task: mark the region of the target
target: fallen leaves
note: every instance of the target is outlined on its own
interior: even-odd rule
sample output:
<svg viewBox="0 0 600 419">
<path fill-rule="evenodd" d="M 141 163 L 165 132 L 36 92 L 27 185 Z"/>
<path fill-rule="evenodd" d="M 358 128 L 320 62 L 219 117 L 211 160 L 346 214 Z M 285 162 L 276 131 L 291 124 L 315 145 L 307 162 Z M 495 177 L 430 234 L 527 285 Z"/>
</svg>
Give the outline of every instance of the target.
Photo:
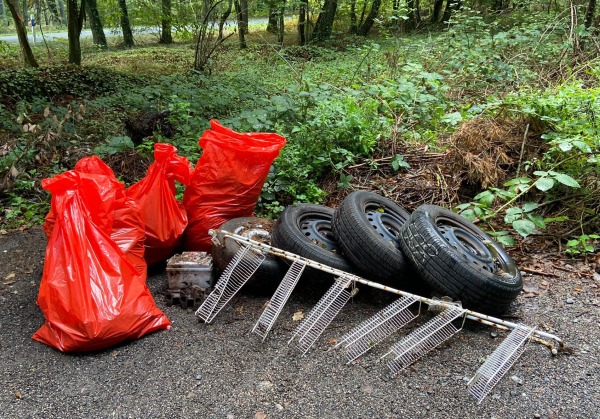
<svg viewBox="0 0 600 419">
<path fill-rule="evenodd" d="M 260 411 L 258 412 L 256 412 L 254 416 L 254 419 L 266 419 L 267 417 L 267 416 L 264 412 Z"/>
<path fill-rule="evenodd" d="M 16 275 L 14 272 L 10 272 L 4 279 L 4 282 L 1 284 L 6 285 L 11 285 L 15 283 L 16 282 L 14 279 Z"/>
<path fill-rule="evenodd" d="M 300 311 L 295 312 L 292 317 L 292 320 L 295 321 L 299 321 L 303 319 L 304 317 L 304 313 L 301 309 Z"/>
</svg>

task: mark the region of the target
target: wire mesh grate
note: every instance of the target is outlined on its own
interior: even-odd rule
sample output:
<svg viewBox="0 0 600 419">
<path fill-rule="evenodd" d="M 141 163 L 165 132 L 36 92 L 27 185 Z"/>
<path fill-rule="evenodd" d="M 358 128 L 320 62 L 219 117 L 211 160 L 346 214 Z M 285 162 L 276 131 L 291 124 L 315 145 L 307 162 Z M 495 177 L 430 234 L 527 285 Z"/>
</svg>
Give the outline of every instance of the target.
<svg viewBox="0 0 600 419">
<path fill-rule="evenodd" d="M 238 250 L 220 277 L 214 289 L 194 314 L 200 319 L 209 324 L 214 318 L 256 271 L 266 256 L 262 252 L 252 249 L 248 246 L 244 246 Z"/>
<path fill-rule="evenodd" d="M 280 284 L 254 327 L 252 331 L 264 340 L 276 321 L 302 274 L 306 266 L 304 262 L 298 261 L 294 261 L 286 273 Z"/>
<path fill-rule="evenodd" d="M 413 297 L 402 297 L 386 307 L 359 325 L 343 336 L 337 346 L 344 345 L 348 362 L 352 362 L 389 336 L 412 320 L 418 316 L 407 309 L 418 300 Z"/>
<path fill-rule="evenodd" d="M 305 354 L 309 350 L 319 337 L 352 296 L 353 294 L 346 289 L 351 283 L 347 278 L 342 277 L 337 279 L 333 286 L 324 295 L 297 328 L 292 337 L 288 343 L 297 338 L 297 347 Z"/>
<path fill-rule="evenodd" d="M 482 366 L 478 370 L 472 379 L 468 382 L 468 391 L 472 395 L 481 403 L 489 393 L 497 384 L 504 375 L 509 371 L 512 366 L 525 350 L 525 344 L 533 333 L 535 329 L 521 325 L 517 325 L 507 337 L 488 358 Z"/>
<path fill-rule="evenodd" d="M 392 354 L 396 357 L 387 364 L 393 375 L 396 374 L 420 358 L 446 340 L 461 330 L 451 323 L 466 312 L 464 309 L 451 307 L 442 312 L 391 347 L 390 351 L 386 355 Z"/>
</svg>

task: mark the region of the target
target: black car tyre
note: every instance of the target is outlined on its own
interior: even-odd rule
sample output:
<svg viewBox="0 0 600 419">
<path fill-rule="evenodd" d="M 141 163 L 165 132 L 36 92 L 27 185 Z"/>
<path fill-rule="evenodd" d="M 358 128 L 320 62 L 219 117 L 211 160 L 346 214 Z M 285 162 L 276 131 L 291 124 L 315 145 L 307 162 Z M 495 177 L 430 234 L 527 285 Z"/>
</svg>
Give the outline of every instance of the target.
<svg viewBox="0 0 600 419">
<path fill-rule="evenodd" d="M 282 212 L 273 229 L 272 240 L 274 246 L 322 264 L 347 272 L 352 272 L 353 268 L 342 254 L 338 242 L 332 234 L 331 227 L 331 222 L 334 210 L 325 206 L 310 204 L 298 204 L 289 206 Z M 315 270 L 307 270 L 315 274 Z"/>
<path fill-rule="evenodd" d="M 366 278 L 378 280 L 393 285 L 407 284 L 415 280 L 414 275 L 410 275 L 405 257 L 400 250 L 397 237 L 400 229 L 409 218 L 410 214 L 391 200 L 372 192 L 364 191 L 356 191 L 347 196 L 336 210 L 333 219 L 333 233 L 337 237 L 344 254 L 348 259 Z"/>
<path fill-rule="evenodd" d="M 499 244 L 475 225 L 463 217 L 447 209 L 433 205 L 423 205 L 415 210 L 400 232 L 400 245 L 403 252 L 422 278 L 437 292 L 461 301 L 464 307 L 492 314 L 498 314 L 505 311 L 522 290 L 522 279 L 515 262 Z"/>
</svg>

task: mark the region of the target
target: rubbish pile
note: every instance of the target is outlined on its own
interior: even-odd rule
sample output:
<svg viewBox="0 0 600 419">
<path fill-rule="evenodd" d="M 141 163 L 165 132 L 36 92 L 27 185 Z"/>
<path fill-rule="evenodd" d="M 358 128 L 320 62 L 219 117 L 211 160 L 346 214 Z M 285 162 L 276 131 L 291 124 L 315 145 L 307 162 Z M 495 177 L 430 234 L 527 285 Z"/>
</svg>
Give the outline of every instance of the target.
<svg viewBox="0 0 600 419">
<path fill-rule="evenodd" d="M 157 308 L 146 284 L 146 267 L 166 262 L 168 278 L 167 303 L 197 308 L 196 315 L 199 320 L 209 323 L 244 285 L 274 292 L 252 331 L 264 340 L 299 281 L 308 277 L 330 284 L 330 288 L 302 322 L 289 340 L 306 354 L 338 313 L 357 292 L 360 284 L 400 295 L 399 299 L 343 336 L 339 342 L 350 363 L 421 314 L 424 303 L 436 316 L 391 347 L 386 356 L 393 375 L 460 331 L 467 318 L 513 332 L 477 373 L 468 388 L 480 402 L 522 353 L 525 342 L 533 339 L 555 349 L 563 343 L 558 337 L 490 316 L 506 312 L 523 287 L 518 266 L 503 248 L 477 226 L 449 210 L 435 205 L 423 205 L 410 213 L 396 203 L 374 192 L 356 191 L 346 196 L 337 208 L 302 203 L 288 206 L 276 221 L 253 217 L 253 212 L 272 163 L 285 143 L 285 138 L 273 133 L 237 133 L 211 120 L 211 129 L 204 132 L 198 143 L 204 151 L 195 168 L 172 145 L 156 143 L 153 162 L 143 179 L 126 189 L 107 165 L 95 156 L 83 158 L 73 170 L 43 181 L 43 187 L 52 194 L 52 204 L 44 228 L 49 240 L 38 302 L 47 320 L 32 338 L 65 352 L 95 351 L 170 326 L 168 318 Z M 175 180 L 186 187 L 182 202 L 177 201 Z"/>
<path fill-rule="evenodd" d="M 284 138 L 276 134 L 240 134 L 221 126 L 217 121 L 211 121 L 211 129 L 204 132 L 198 144 L 205 150 L 194 171 L 187 158 L 178 155 L 174 145 L 155 143 L 153 163 L 142 180 L 126 189 L 109 167 L 96 156 L 83 158 L 72 170 L 43 181 L 43 187 L 52 194 L 51 209 L 46 218 L 44 230 L 48 238 L 43 275 L 37 301 L 46 321 L 32 338 L 64 352 L 80 352 L 102 349 L 170 326 L 169 320 L 156 306 L 146 283 L 147 266 L 163 263 L 178 250 L 210 250 L 209 228 L 217 227 L 230 217 L 251 216 L 272 162 L 285 142 Z M 191 259 L 193 272 L 183 275 L 186 263 L 181 260 L 179 270 L 174 265 L 170 283 L 171 297 L 183 304 L 198 305 L 213 282 L 196 267 L 207 260 Z M 187 187 L 183 203 L 176 200 L 175 180 Z M 213 271 L 208 264 L 206 271 Z"/>
</svg>

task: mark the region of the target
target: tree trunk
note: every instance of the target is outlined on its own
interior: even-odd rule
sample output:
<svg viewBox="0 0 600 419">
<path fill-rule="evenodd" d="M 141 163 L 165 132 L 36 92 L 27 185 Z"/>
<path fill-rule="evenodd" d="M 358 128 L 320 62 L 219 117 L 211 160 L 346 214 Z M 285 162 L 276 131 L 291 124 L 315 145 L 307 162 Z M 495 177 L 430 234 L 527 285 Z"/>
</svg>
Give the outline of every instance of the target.
<svg viewBox="0 0 600 419">
<path fill-rule="evenodd" d="M 417 28 L 420 23 L 420 19 L 419 0 L 407 0 L 408 17 L 407 21 L 407 25 L 406 25 L 408 29 L 413 29 Z"/>
<path fill-rule="evenodd" d="M 589 29 L 592 25 L 594 18 L 596 7 L 596 0 L 588 0 L 587 8 L 586 9 L 584 25 L 586 29 Z"/>
<path fill-rule="evenodd" d="M 281 0 L 281 6 L 279 11 L 278 20 L 278 43 L 283 46 L 284 36 L 284 32 L 285 28 L 284 27 L 285 5 L 285 0 Z"/>
<path fill-rule="evenodd" d="M 48 16 L 48 8 L 46 7 L 44 7 L 43 10 L 44 21 L 46 26 L 49 26 L 50 24 L 50 20 Z M 1 1 L 0 3 L 2 3 Z"/>
<path fill-rule="evenodd" d="M 27 3 L 27 0 L 22 0 L 21 3 L 22 14 L 21 15 L 24 19 L 24 21 L 27 21 L 29 18 Z M 27 26 L 26 24 L 25 26 Z"/>
<path fill-rule="evenodd" d="M 62 22 L 60 18 L 57 5 L 56 0 L 47 0 L 47 5 L 53 21 L 56 24 L 62 24 Z"/>
<path fill-rule="evenodd" d="M 4 5 L 4 1 L 0 1 L 0 27 L 9 26 L 7 25 L 6 14 Z"/>
<path fill-rule="evenodd" d="M 103 28 L 103 25 L 99 13 L 97 5 L 97 0 L 85 0 L 85 7 L 87 16 L 89 20 L 90 27 L 92 32 L 93 43 L 103 48 L 107 48 L 107 42 Z"/>
<path fill-rule="evenodd" d="M 238 28 L 239 44 L 241 49 L 243 49 L 247 48 L 247 46 L 245 38 L 245 32 L 243 29 L 243 25 L 242 21 L 243 21 L 242 7 L 239 0 L 234 0 L 234 6 L 236 10 L 236 15 L 238 23 Z"/>
<path fill-rule="evenodd" d="M 69 63 L 77 65 L 81 65 L 81 58 L 80 35 L 83 25 L 85 14 L 85 4 L 86 0 L 80 0 L 79 5 L 77 0 L 67 0 L 67 27 L 69 51 L 68 55 L 69 57 Z"/>
<path fill-rule="evenodd" d="M 350 22 L 349 33 L 353 35 L 357 34 L 358 32 L 358 26 L 356 12 L 356 0 L 351 0 L 350 9 Z"/>
<path fill-rule="evenodd" d="M 433 11 L 431 17 L 431 23 L 437 23 L 440 21 L 442 9 L 443 9 L 443 4 L 444 0 L 435 0 L 433 7 Z"/>
<path fill-rule="evenodd" d="M 64 25 L 66 21 L 65 9 L 64 2 L 63 0 L 57 0 L 59 9 L 61 25 Z"/>
<path fill-rule="evenodd" d="M 121 14 L 121 26 L 123 34 L 124 45 L 129 48 L 134 46 L 134 41 L 131 27 L 128 15 L 128 11 L 127 7 L 126 0 L 118 0 L 120 10 Z"/>
<path fill-rule="evenodd" d="M 242 26 L 245 35 L 249 33 L 249 27 L 248 29 L 249 23 L 248 25 L 249 19 L 248 0 L 239 0 L 240 2 L 241 12 L 242 22 Z"/>
<path fill-rule="evenodd" d="M 172 9 L 171 0 L 162 0 L 162 12 L 161 31 L 161 35 L 159 43 L 166 44 L 172 44 Z"/>
<path fill-rule="evenodd" d="M 372 27 L 374 23 L 375 19 L 378 15 L 381 4 L 381 0 L 373 0 L 370 11 L 365 20 L 359 28 L 357 34 L 363 36 L 367 36 Z"/>
<path fill-rule="evenodd" d="M 27 32 L 24 23 L 23 16 L 19 14 L 19 7 L 18 0 L 6 0 L 6 3 L 14 21 L 17 34 L 25 65 L 31 67 L 38 67 L 38 64 L 33 54 L 27 38 Z"/>
<path fill-rule="evenodd" d="M 305 37 L 306 32 L 305 27 L 306 29 L 306 20 L 307 4 L 305 1 L 301 1 L 299 5 L 298 31 L 299 39 L 299 45 L 306 45 L 306 35 Z"/>
<path fill-rule="evenodd" d="M 266 30 L 270 33 L 277 33 L 278 31 L 278 24 L 277 5 L 277 1 L 275 0 L 269 0 L 268 3 L 269 13 L 268 18 L 268 22 Z"/>
<path fill-rule="evenodd" d="M 330 38 L 332 33 L 333 25 L 334 20 L 337 9 L 337 0 L 326 0 L 317 19 L 314 30 L 312 35 L 312 39 L 319 41 L 324 41 Z"/>
<path fill-rule="evenodd" d="M 451 17 L 453 12 L 460 9 L 462 6 L 462 0 L 447 0 L 447 2 L 446 6 L 442 20 L 445 24 L 449 21 Z"/>
<path fill-rule="evenodd" d="M 224 26 L 232 11 L 233 1 L 234 0 L 229 0 L 228 2 L 228 6 L 220 18 L 219 25 L 218 39 L 220 40 L 223 39 L 224 27 Z"/>
</svg>

